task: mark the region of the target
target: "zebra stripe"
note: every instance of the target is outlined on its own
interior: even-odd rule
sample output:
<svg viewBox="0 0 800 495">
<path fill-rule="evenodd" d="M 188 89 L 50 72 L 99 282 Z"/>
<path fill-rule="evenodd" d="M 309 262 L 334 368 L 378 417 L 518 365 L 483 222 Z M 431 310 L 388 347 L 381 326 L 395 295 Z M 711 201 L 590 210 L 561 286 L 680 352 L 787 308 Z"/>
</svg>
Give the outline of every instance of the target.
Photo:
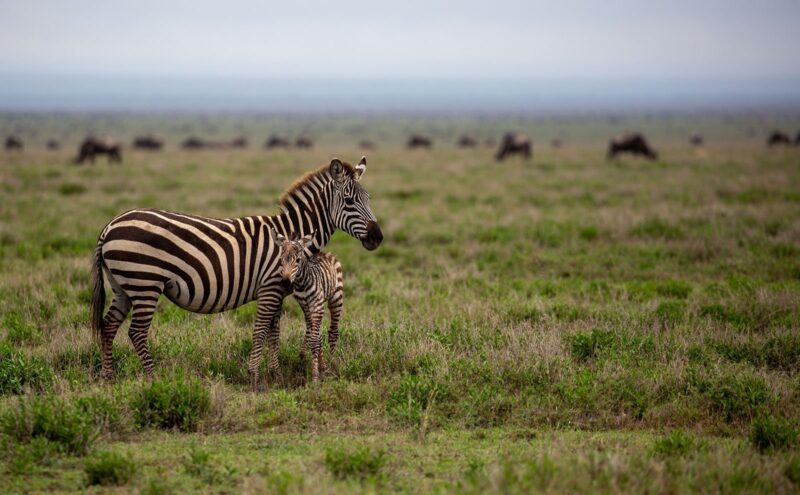
<svg viewBox="0 0 800 495">
<path fill-rule="evenodd" d="M 299 240 L 290 240 L 273 231 L 275 242 L 280 248 L 281 275 L 284 282 L 290 283 L 294 296 L 304 312 L 306 327 L 305 337 L 300 353 L 301 359 L 305 361 L 305 355 L 310 345 L 312 356 L 312 380 L 318 381 L 320 372 L 326 371 L 323 359 L 321 333 L 321 325 L 324 315 L 324 306 L 327 302 L 331 320 L 328 333 L 329 347 L 332 355 L 338 339 L 338 327 L 343 307 L 343 274 L 341 265 L 333 254 L 321 252 L 308 256 L 307 248 L 313 241 L 311 234 Z"/>
<path fill-rule="evenodd" d="M 360 240 L 365 249 L 373 250 L 381 244 L 383 237 L 379 226 L 369 206 L 369 196 L 359 182 L 366 166 L 366 160 L 363 156 L 356 168 L 335 158 L 328 165 L 301 177 L 281 197 L 279 214 L 272 216 L 255 216 L 227 219 L 217 219 L 154 209 L 136 209 L 121 214 L 106 225 L 98 239 L 93 266 L 92 327 L 100 342 L 102 361 L 101 377 L 112 378 L 114 373 L 111 357 L 112 342 L 121 323 L 131 313 L 129 336 L 147 374 L 153 374 L 153 365 L 147 345 L 147 335 L 158 299 L 162 293 L 179 307 L 198 313 L 212 313 L 233 309 L 256 299 L 258 305 L 253 335 L 253 346 L 248 365 L 252 385 L 256 387 L 263 343 L 266 337 L 269 349 L 269 369 L 277 373 L 278 317 L 285 292 L 279 272 L 278 248 L 269 233 L 275 231 L 287 236 L 313 234 L 307 247 L 308 254 L 315 254 L 325 246 L 337 228 Z M 110 283 L 114 298 L 107 313 L 103 316 L 105 301 L 103 273 Z"/>
</svg>

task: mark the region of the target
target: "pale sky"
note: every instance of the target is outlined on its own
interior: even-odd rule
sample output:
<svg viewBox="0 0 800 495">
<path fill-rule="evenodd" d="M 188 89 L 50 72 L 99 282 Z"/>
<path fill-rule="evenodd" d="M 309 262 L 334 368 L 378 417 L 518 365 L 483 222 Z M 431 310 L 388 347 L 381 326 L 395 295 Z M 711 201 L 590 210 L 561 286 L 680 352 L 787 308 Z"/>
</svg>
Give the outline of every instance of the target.
<svg viewBox="0 0 800 495">
<path fill-rule="evenodd" d="M 257 1 L 224 1 L 0 0 L 0 73 L 92 74 L 96 75 L 369 78 L 529 78 L 618 77 L 679 78 L 800 77 L 800 2 L 795 0 L 760 2 L 752 0 L 672 1 L 457 1 L 405 0 L 390 2 L 362 0 L 273 2 Z"/>
</svg>

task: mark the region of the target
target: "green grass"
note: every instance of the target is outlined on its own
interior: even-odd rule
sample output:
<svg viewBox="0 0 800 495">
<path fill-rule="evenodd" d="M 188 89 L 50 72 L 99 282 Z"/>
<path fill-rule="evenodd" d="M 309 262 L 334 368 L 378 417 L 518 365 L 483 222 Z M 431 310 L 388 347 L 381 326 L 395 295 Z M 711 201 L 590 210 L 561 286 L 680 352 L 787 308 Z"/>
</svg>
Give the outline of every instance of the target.
<svg viewBox="0 0 800 495">
<path fill-rule="evenodd" d="M 333 493 L 378 492 L 506 493 L 511 492 L 790 492 L 800 486 L 796 431 L 800 420 L 800 200 L 797 150 L 770 150 L 742 135 L 757 122 L 746 117 L 630 117 L 624 124 L 644 129 L 663 157 L 660 162 L 604 161 L 605 140 L 622 126 L 600 118 L 540 120 L 354 117 L 210 117 L 211 127 L 192 116 L 108 116 L 101 120 L 122 139 L 152 129 L 168 139 L 163 153 L 124 152 L 123 167 L 69 165 L 71 150 L 44 152 L 32 145 L 21 155 L 0 154 L 0 446 L 0 485 L 11 491 L 81 491 L 92 478 L 120 484 L 119 492 L 180 493 L 189 491 L 306 493 L 321 487 Z M 274 213 L 277 195 L 299 175 L 338 156 L 352 161 L 361 156 L 354 144 L 364 135 L 378 142 L 363 180 L 385 235 L 384 245 L 372 253 L 341 232 L 329 244 L 345 271 L 345 308 L 336 353 L 326 357 L 332 373 L 316 385 L 297 357 L 304 330 L 301 310 L 289 299 L 281 323 L 280 382 L 267 375 L 268 390 L 250 393 L 247 370 L 255 305 L 220 315 L 195 315 L 160 300 L 149 337 L 157 377 L 146 381 L 123 324 L 114 345 L 116 383 L 101 382 L 99 353 L 88 323 L 90 257 L 96 238 L 109 218 L 132 207 L 151 206 L 220 217 Z M 259 149 L 189 153 L 174 147 L 184 133 L 248 134 L 255 145 L 270 132 L 305 130 L 321 137 L 313 151 L 269 152 Z M 446 143 L 465 130 L 488 136 L 506 127 L 526 129 L 538 144 L 557 134 L 573 136 L 560 151 L 537 145 L 535 160 L 494 163 L 489 149 L 458 150 Z M 67 143 L 100 124 L 84 116 L 30 116 L 0 115 L 1 128 L 37 128 L 39 137 L 59 132 Z M 425 127 L 439 141 L 433 153 L 403 150 L 403 134 Z M 695 129 L 709 137 L 705 155 L 686 147 L 682 128 Z M 786 116 L 768 116 L 769 123 L 797 122 Z M 125 477 L 129 463 L 137 466 L 135 476 Z"/>
<path fill-rule="evenodd" d="M 130 456 L 114 452 L 108 451 L 96 453 L 92 458 L 87 459 L 85 466 L 85 472 L 88 485 L 117 486 L 126 484 L 132 480 L 136 473 L 136 464 Z"/>
</svg>

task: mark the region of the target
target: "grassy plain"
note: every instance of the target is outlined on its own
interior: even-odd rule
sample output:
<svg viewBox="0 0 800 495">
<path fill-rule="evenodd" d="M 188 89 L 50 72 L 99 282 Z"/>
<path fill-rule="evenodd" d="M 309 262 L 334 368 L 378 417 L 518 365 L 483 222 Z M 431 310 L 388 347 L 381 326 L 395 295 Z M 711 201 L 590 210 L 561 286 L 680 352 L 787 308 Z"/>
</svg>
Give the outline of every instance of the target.
<svg viewBox="0 0 800 495">
<path fill-rule="evenodd" d="M 4 115 L 0 122 L 5 133 L 19 132 L 30 145 L 22 154 L 0 154 L 0 465 L 3 491 L 100 491 L 166 493 L 187 491 L 263 493 L 422 491 L 455 492 L 796 492 L 800 487 L 800 375 L 800 148 L 766 150 L 761 137 L 775 124 L 799 126 L 794 116 L 507 119 L 424 117 L 270 118 L 245 117 Z M 340 232 L 329 246 L 345 267 L 346 299 L 339 349 L 331 359 L 337 375 L 310 385 L 297 357 L 303 322 L 295 301 L 285 303 L 281 355 L 284 381 L 257 395 L 248 391 L 246 365 L 255 306 L 213 316 L 192 315 L 162 300 L 150 336 L 159 379 L 146 383 L 123 328 L 115 342 L 118 379 L 113 385 L 100 382 L 98 354 L 88 326 L 89 261 L 97 236 L 109 218 L 132 207 L 148 206 L 223 217 L 273 213 L 278 195 L 296 176 L 337 156 L 354 162 L 362 154 L 354 145 L 362 134 L 376 141 L 364 181 L 387 240 L 373 253 Z M 103 127 L 126 139 L 147 129 L 168 137 L 168 150 L 158 153 L 124 151 L 123 166 L 69 164 L 77 138 Z M 451 144 L 462 130 L 493 138 L 509 127 L 526 129 L 536 141 L 534 161 L 493 162 L 490 149 L 458 150 Z M 645 130 L 661 154 L 660 161 L 604 160 L 604 137 L 634 126 Z M 184 152 L 175 145 L 187 133 L 251 136 L 249 150 Z M 271 132 L 310 132 L 320 137 L 314 150 L 266 152 L 257 146 Z M 426 130 L 439 139 L 433 151 L 406 151 L 400 146 L 408 130 Z M 55 134 L 72 145 L 51 153 L 34 144 Z M 697 152 L 684 143 L 689 131 L 703 131 L 710 143 Z M 142 415 L 148 409 L 178 411 L 179 422 Z M 552 137 L 566 138 L 566 148 L 555 150 L 544 145 Z"/>
</svg>

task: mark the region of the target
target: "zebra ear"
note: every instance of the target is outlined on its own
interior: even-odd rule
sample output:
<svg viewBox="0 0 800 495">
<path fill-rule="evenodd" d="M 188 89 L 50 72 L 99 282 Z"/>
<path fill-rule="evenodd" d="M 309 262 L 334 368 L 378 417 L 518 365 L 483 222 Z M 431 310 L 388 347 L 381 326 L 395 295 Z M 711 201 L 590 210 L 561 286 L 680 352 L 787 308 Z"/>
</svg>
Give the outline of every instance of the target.
<svg viewBox="0 0 800 495">
<path fill-rule="evenodd" d="M 344 171 L 342 162 L 337 158 L 333 158 L 330 163 L 329 170 L 331 174 L 335 180 L 340 181 L 344 178 Z"/>
<path fill-rule="evenodd" d="M 359 181 L 366 169 L 366 157 L 362 156 L 358 164 L 355 168 L 354 179 Z"/>
</svg>

